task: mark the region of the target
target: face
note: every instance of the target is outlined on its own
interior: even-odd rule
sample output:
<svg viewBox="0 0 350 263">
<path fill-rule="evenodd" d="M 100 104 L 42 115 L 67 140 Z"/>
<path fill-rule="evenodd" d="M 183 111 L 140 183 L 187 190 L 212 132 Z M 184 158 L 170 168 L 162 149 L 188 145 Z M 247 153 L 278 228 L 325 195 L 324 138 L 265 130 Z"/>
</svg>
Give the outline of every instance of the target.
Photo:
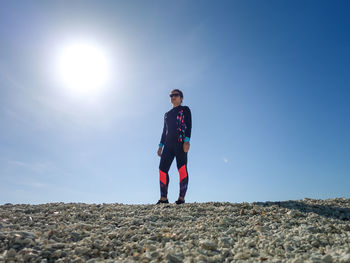
<svg viewBox="0 0 350 263">
<path fill-rule="evenodd" d="M 176 91 L 173 92 L 172 93 L 171 91 L 170 96 L 173 95 L 178 95 L 176 96 L 169 97 L 171 98 L 171 103 L 175 105 L 180 105 L 182 100 L 181 96 L 180 98 L 180 93 Z"/>
</svg>

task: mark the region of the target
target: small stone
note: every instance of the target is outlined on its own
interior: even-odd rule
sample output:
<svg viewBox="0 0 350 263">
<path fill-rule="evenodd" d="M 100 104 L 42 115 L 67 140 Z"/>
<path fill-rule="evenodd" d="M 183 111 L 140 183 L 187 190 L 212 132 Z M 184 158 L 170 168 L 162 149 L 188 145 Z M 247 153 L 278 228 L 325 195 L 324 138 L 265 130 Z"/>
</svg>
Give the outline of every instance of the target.
<svg viewBox="0 0 350 263">
<path fill-rule="evenodd" d="M 342 255 L 339 260 L 340 263 L 350 263 L 350 254 L 344 254 L 346 255 Z"/>
<path fill-rule="evenodd" d="M 75 259 L 71 262 L 74 263 L 84 263 L 85 261 L 81 258 L 79 257 Z M 54 262 L 56 263 L 58 261 Z"/>
<path fill-rule="evenodd" d="M 217 248 L 217 244 L 214 242 L 210 240 L 201 240 L 200 243 L 201 247 L 208 250 L 215 250 Z"/>
<path fill-rule="evenodd" d="M 16 250 L 12 248 L 8 250 L 6 254 L 6 258 L 9 259 L 15 258 L 17 253 L 16 254 Z"/>
<path fill-rule="evenodd" d="M 246 252 L 238 252 L 235 256 L 234 254 L 234 259 L 248 259 L 250 258 L 250 254 Z"/>
<path fill-rule="evenodd" d="M 145 248 L 150 251 L 154 251 L 158 248 L 157 247 L 153 245 L 149 245 Z"/>
<path fill-rule="evenodd" d="M 333 261 L 333 259 L 331 255 L 329 254 L 326 255 L 322 257 L 322 262 L 327 263 L 332 263 Z"/>
<path fill-rule="evenodd" d="M 315 263 L 319 263 L 322 262 L 321 259 L 321 257 L 317 256 L 312 256 L 311 258 L 311 262 Z"/>
<path fill-rule="evenodd" d="M 182 263 L 183 261 L 181 259 L 170 253 L 169 252 L 166 256 L 166 258 L 168 261 L 168 263 Z"/>
<path fill-rule="evenodd" d="M 292 217 L 293 217 L 297 214 L 295 210 L 291 210 L 287 212 L 288 215 Z"/>
</svg>

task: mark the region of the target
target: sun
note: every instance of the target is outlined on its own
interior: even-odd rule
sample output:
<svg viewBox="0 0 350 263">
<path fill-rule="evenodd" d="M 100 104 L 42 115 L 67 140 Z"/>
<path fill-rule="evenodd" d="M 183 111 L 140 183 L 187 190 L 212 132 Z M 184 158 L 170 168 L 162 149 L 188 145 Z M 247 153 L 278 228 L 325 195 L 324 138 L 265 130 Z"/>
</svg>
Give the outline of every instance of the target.
<svg viewBox="0 0 350 263">
<path fill-rule="evenodd" d="M 78 42 L 79 43 L 72 43 L 64 45 L 59 51 L 57 57 L 58 78 L 64 85 L 66 87 L 75 92 L 82 93 L 89 93 L 97 91 L 105 86 L 108 82 L 110 76 L 108 59 L 106 53 L 102 48 L 95 44 Z"/>
</svg>

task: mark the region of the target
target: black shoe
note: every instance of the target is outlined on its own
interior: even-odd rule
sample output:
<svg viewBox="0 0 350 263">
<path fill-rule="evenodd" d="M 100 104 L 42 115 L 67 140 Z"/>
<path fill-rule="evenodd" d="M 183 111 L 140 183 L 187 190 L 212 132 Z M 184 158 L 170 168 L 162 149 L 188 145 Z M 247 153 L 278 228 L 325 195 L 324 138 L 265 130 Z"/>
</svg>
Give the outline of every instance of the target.
<svg viewBox="0 0 350 263">
<path fill-rule="evenodd" d="M 169 203 L 168 199 L 166 200 L 162 200 L 160 198 L 156 204 L 165 203 Z"/>
<path fill-rule="evenodd" d="M 177 204 L 181 204 L 185 203 L 185 200 L 178 199 L 175 203 Z"/>
</svg>

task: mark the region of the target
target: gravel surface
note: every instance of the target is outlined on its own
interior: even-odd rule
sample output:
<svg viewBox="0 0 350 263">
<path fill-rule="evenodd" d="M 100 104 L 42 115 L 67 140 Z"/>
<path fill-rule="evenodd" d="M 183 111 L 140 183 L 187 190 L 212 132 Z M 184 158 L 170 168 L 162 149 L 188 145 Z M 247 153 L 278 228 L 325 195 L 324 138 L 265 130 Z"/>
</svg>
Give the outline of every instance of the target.
<svg viewBox="0 0 350 263">
<path fill-rule="evenodd" d="M 231 203 L 227 202 L 185 203 L 180 205 L 172 204 L 159 204 L 129 205 L 117 203 L 107 204 L 63 203 L 52 203 L 36 205 L 20 204 L 5 204 L 0 206 L 0 262 L 153 262 L 324 262 L 350 263 L 350 198 L 320 199 L 303 198 L 305 199 L 274 202 Z"/>
</svg>

